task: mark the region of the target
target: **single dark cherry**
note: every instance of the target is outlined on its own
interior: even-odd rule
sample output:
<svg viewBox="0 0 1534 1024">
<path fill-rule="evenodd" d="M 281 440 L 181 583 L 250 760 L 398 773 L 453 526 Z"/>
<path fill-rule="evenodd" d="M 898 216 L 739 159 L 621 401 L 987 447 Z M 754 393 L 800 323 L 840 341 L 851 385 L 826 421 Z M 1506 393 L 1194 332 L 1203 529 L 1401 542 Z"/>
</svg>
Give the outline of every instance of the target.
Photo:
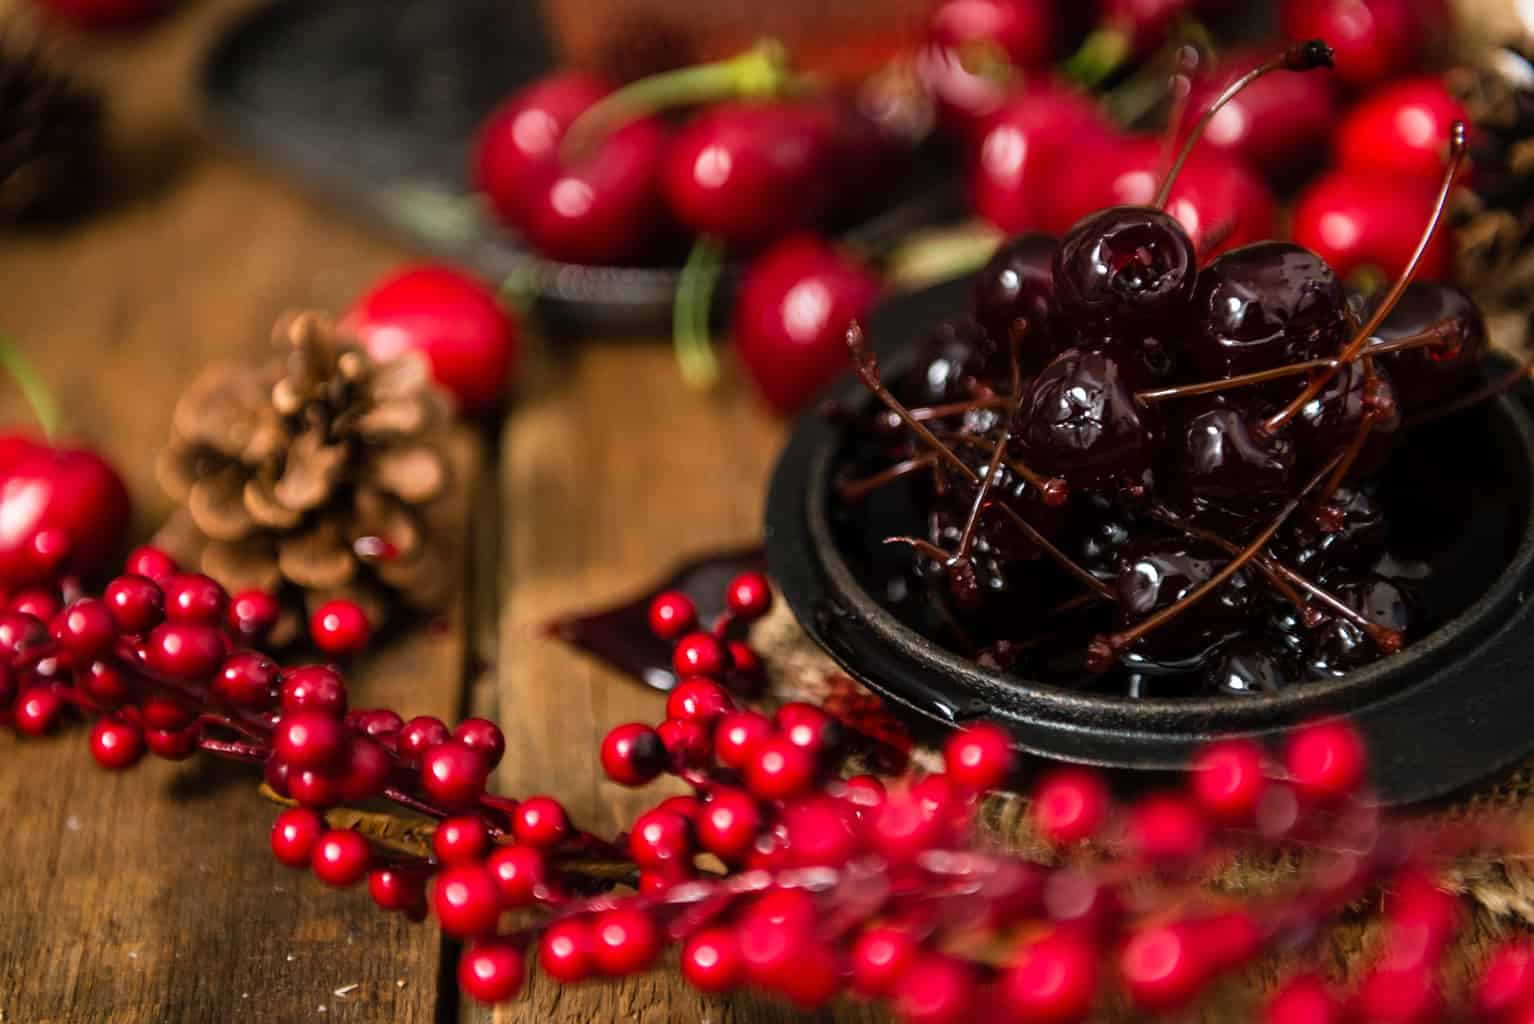
<svg viewBox="0 0 1534 1024">
<path fill-rule="evenodd" d="M 1231 250 L 1214 259 L 1199 275 L 1194 300 L 1199 327 L 1189 337 L 1188 352 L 1196 366 L 1208 377 L 1226 377 L 1255 372 L 1335 353 L 1345 345 L 1355 328 L 1340 279 L 1321 258 L 1309 250 L 1290 242 L 1266 241 Z"/>
<path fill-rule="evenodd" d="M 1302 407 L 1293 424 L 1302 471 L 1319 465 L 1354 442 L 1366 416 L 1373 409 L 1374 417 L 1368 438 L 1349 468 L 1347 479 L 1366 477 L 1380 468 L 1392 449 L 1401 418 L 1391 378 L 1382 366 L 1376 365 L 1371 373 L 1362 360 L 1346 364 L 1315 398 Z"/>
<path fill-rule="evenodd" d="M 1180 536 L 1145 535 L 1128 543 L 1115 586 L 1120 605 L 1117 615 L 1121 626 L 1127 627 L 1180 600 L 1221 569 L 1230 556 L 1212 546 Z M 1247 570 L 1238 571 L 1228 583 L 1163 628 L 1148 635 L 1127 653 L 1130 660 L 1143 669 L 1182 668 L 1194 663 L 1218 643 L 1240 631 L 1251 618 L 1259 587 Z"/>
<path fill-rule="evenodd" d="M 1146 207 L 1120 206 L 1101 210 L 1078 221 L 1062 238 L 1053 262 L 1057 307 L 1064 318 L 1078 327 L 1100 326 L 1121 328 L 1130 323 L 1163 323 L 1180 319 L 1192 299 L 1197 280 L 1197 265 L 1194 246 L 1182 224 L 1165 211 Z"/>
<path fill-rule="evenodd" d="M 1221 695 L 1245 696 L 1275 693 L 1292 680 L 1302 677 L 1299 661 L 1290 646 L 1281 639 L 1259 632 L 1236 636 L 1222 645 L 1203 670 L 1203 678 L 1210 692 Z"/>
<path fill-rule="evenodd" d="M 1482 379 L 1481 365 L 1489 344 L 1486 326 L 1480 309 L 1470 297 L 1456 287 L 1432 282 L 1413 282 L 1374 335 L 1384 344 L 1438 327 L 1447 331 L 1444 343 L 1382 355 L 1380 362 L 1388 368 L 1398 401 L 1407 415 L 1441 405 L 1476 387 Z"/>
<path fill-rule="evenodd" d="M 1280 559 L 1300 573 L 1313 577 L 1323 577 L 1341 569 L 1363 571 L 1374 565 L 1385 552 L 1386 522 L 1383 508 L 1366 490 L 1341 486 L 1317 514 L 1293 516 L 1276 538 L 1273 549 Z"/>
<path fill-rule="evenodd" d="M 995 336 L 972 317 L 961 315 L 944 318 L 923 341 L 917 357 L 916 369 L 900 384 L 901 398 L 914 405 L 935 405 L 968 400 L 976 386 L 999 386 L 1010 370 L 1005 335 Z"/>
<path fill-rule="evenodd" d="M 975 317 L 993 338 L 1006 339 L 1018 320 L 1023 319 L 1031 328 L 1046 325 L 1052 320 L 1054 292 L 1053 259 L 1059 241 L 1052 236 L 1036 231 L 1012 238 L 999 247 L 977 277 L 974 292 Z"/>
<path fill-rule="evenodd" d="M 1105 354 L 1069 349 L 1049 364 L 1027 390 L 1021 411 L 1023 425 L 1020 432 L 1025 456 L 1042 471 L 1068 479 L 1073 489 L 1101 489 L 1115 481 L 1139 477 L 1150 467 L 1155 439 L 1146 405 L 1136 399 L 1117 362 Z"/>
<path fill-rule="evenodd" d="M 1295 485 L 1295 447 L 1285 436 L 1266 437 L 1258 429 L 1264 415 L 1272 410 L 1262 404 L 1221 402 L 1187 417 L 1169 438 L 1171 443 L 1163 448 L 1175 502 L 1180 511 L 1199 524 L 1244 535 L 1256 523 L 1270 518 L 1292 495 Z"/>
<path fill-rule="evenodd" d="M 1304 649 L 1308 671 L 1316 679 L 1335 678 L 1377 660 L 1383 653 L 1376 642 L 1362 626 L 1339 615 L 1306 635 Z M 1367 574 L 1362 576 L 1334 578 L 1326 581 L 1330 590 L 1371 624 L 1403 634 L 1409 633 L 1413 617 L 1412 600 L 1399 583 L 1383 576 Z"/>
</svg>

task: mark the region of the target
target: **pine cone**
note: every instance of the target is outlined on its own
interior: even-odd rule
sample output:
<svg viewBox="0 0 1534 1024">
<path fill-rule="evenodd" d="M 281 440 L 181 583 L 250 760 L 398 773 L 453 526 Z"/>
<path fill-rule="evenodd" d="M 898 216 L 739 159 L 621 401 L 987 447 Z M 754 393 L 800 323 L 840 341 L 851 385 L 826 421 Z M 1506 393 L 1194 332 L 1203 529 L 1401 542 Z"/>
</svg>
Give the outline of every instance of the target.
<svg viewBox="0 0 1534 1024">
<path fill-rule="evenodd" d="M 11 38 L 0 39 L 0 220 L 31 221 L 63 217 L 76 212 L 99 192 L 105 176 L 104 112 L 100 96 L 46 65 L 37 47 Z"/>
<path fill-rule="evenodd" d="M 156 464 L 161 485 L 184 509 L 193 526 L 201 569 L 234 591 L 250 588 L 303 593 L 310 607 L 342 595 L 361 604 L 376 626 L 399 604 L 425 611 L 442 607 L 453 591 L 456 573 L 443 552 L 451 546 L 430 535 L 424 509 L 453 486 L 445 445 L 450 408 L 422 358 L 412 355 L 380 364 L 324 317 L 306 312 L 283 318 L 274 333 L 283 357 L 264 370 L 218 363 L 205 369 L 175 405 L 170 442 Z"/>
<path fill-rule="evenodd" d="M 1450 89 L 1462 102 L 1473 125 L 1471 160 L 1475 171 L 1471 187 L 1457 190 L 1455 204 L 1457 277 L 1481 306 L 1497 346 L 1514 353 L 1523 351 L 1530 339 L 1528 311 L 1534 303 L 1534 39 L 1489 50 L 1479 61 L 1453 69 L 1446 78 Z"/>
</svg>

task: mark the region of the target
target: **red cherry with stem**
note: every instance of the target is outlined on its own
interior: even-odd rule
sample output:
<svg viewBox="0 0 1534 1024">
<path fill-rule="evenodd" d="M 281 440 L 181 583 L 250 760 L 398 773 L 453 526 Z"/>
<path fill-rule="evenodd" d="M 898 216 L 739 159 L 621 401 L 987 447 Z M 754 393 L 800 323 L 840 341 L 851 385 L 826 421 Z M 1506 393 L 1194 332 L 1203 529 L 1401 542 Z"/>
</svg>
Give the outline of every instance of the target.
<svg viewBox="0 0 1534 1024">
<path fill-rule="evenodd" d="M 1366 760 L 1363 740 L 1352 726 L 1342 720 L 1328 719 L 1303 725 L 1292 731 L 1284 748 L 1284 762 L 1296 791 L 1304 800 L 1320 804 L 1334 803 L 1355 793 L 1361 786 L 1365 776 Z"/>
<path fill-rule="evenodd" d="M 860 265 L 845 257 L 819 236 L 805 233 L 782 239 L 761 253 L 745 272 L 731 317 L 735 349 L 761 396 L 774 411 L 787 415 L 802 408 L 846 368 L 845 330 L 851 321 L 864 317 L 872 307 L 880 291 L 879 279 Z"/>
<path fill-rule="evenodd" d="M 539 950 L 540 967 L 553 979 L 564 984 L 575 984 L 590 977 L 595 967 L 594 957 L 595 935 L 592 926 L 588 921 L 577 918 L 569 918 L 552 924 L 544 934 Z"/>
<path fill-rule="evenodd" d="M 414 352 L 428 359 L 435 381 L 454 396 L 459 409 L 469 417 L 493 410 L 504 398 L 518 373 L 521 351 L 520 333 L 516 320 L 492 290 L 474 278 L 446 265 L 426 264 L 403 267 L 375 283 L 357 300 L 342 325 L 357 336 L 376 360 L 388 362 Z"/>
<path fill-rule="evenodd" d="M 0 582 L 12 586 L 45 581 L 60 570 L 88 576 L 100 570 L 108 558 L 119 549 L 130 515 L 130 502 L 122 479 L 104 459 L 87 449 L 58 447 L 10 434 L 0 439 Z"/>
<path fill-rule="evenodd" d="M 882 998 L 888 996 L 914 963 L 921 947 L 909 934 L 895 927 L 879 925 L 869 928 L 860 935 L 851 951 L 852 986 L 857 993 L 869 999 Z"/>
<path fill-rule="evenodd" d="M 1009 99 L 984 121 L 968 174 L 969 195 L 977 213 L 1010 235 L 1038 228 L 1049 218 L 1054 183 L 1068 176 L 1062 173 L 1067 164 L 1086 156 L 1094 160 L 1113 145 L 1119 134 L 1091 97 L 1067 85 L 1049 80 L 1027 88 Z M 1080 216 L 1071 218 L 1067 227 Z"/>
<path fill-rule="evenodd" d="M 601 764 L 608 778 L 624 786 L 641 786 L 651 781 L 664 771 L 667 765 L 667 754 L 659 736 L 653 728 L 641 723 L 627 723 L 610 730 L 604 739 L 600 753 Z"/>
<path fill-rule="evenodd" d="M 1097 952 L 1086 937 L 1075 931 L 1062 929 L 1043 933 L 1022 946 L 1014 956 L 1001 982 L 1002 1001 L 1017 1019 L 1042 1024 L 1074 1024 L 1085 1019 L 1093 1006 L 1097 990 Z"/>
<path fill-rule="evenodd" d="M 681 953 L 681 974 L 692 986 L 703 992 L 714 994 L 729 992 L 738 986 L 744 978 L 744 964 L 735 935 L 730 929 L 715 928 L 699 932 L 687 941 Z"/>
<path fill-rule="evenodd" d="M 917 56 L 917 73 L 936 102 L 941 123 L 962 138 L 970 138 L 980 122 L 1008 99 L 1020 70 L 1041 66 L 1052 58 L 1059 41 L 1061 27 L 1054 5 L 1044 0 L 945 0 L 934 8 L 928 19 L 926 38 Z"/>
<path fill-rule="evenodd" d="M 463 955 L 458 966 L 458 979 L 463 990 L 476 1000 L 487 1005 L 510 1000 L 519 992 L 523 984 L 526 968 L 525 960 L 520 950 L 508 940 L 491 940 L 473 944 Z"/>
<path fill-rule="evenodd" d="M 1364 268 L 1373 268 L 1388 278 L 1398 277 L 1407 266 L 1419 240 L 1423 226 L 1432 217 L 1436 188 L 1430 182 L 1336 171 L 1314 182 L 1297 200 L 1292 220 L 1293 240 L 1316 252 L 1344 279 Z M 1450 276 L 1452 265 L 1452 232 L 1439 231 L 1431 241 L 1415 277 L 1419 280 L 1441 280 Z"/>
<path fill-rule="evenodd" d="M 159 15 L 170 6 L 170 0 L 38 0 L 48 11 L 80 28 L 93 31 L 121 29 L 141 24 Z"/>
<path fill-rule="evenodd" d="M 354 602 L 340 599 L 324 602 L 312 613 L 309 623 L 310 637 L 319 649 L 334 657 L 348 657 L 360 653 L 366 646 L 371 635 L 372 626 L 365 612 Z"/>
<path fill-rule="evenodd" d="M 640 117 L 607 134 L 580 160 L 568 164 L 560 146 L 573 121 L 611 91 L 605 83 L 577 73 L 559 73 L 534 81 L 493 112 L 481 130 L 474 159 L 473 181 L 503 219 L 518 229 L 540 253 L 550 258 L 589 264 L 617 264 L 633 258 L 648 239 L 660 216 L 658 175 L 665 146 L 663 127 L 654 118 Z"/>
<path fill-rule="evenodd" d="M 1373 85 L 1414 67 L 1425 40 L 1421 35 L 1421 23 L 1412 13 L 1410 0 L 1284 0 L 1280 7 L 1280 29 L 1286 38 L 1295 42 L 1322 37 L 1334 48 L 1336 77 L 1345 84 L 1356 89 Z"/>
<path fill-rule="evenodd" d="M 939 954 L 922 955 L 896 984 L 893 994 L 894 1005 L 902 1020 L 914 1024 L 961 1024 L 968 1020 L 976 1001 L 978 984 L 972 969 L 959 960 Z"/>
<path fill-rule="evenodd" d="M 444 933 L 457 938 L 470 938 L 488 934 L 495 929 L 502 909 L 497 885 L 487 868 L 477 862 L 449 865 L 437 875 L 432 892 L 433 910 Z"/>
<path fill-rule="evenodd" d="M 1338 115 L 1337 85 L 1328 74 L 1276 71 L 1253 81 L 1216 113 L 1205 130 L 1201 145 L 1214 152 L 1223 152 L 1274 177 L 1286 177 L 1317 154 L 1318 147 L 1330 137 Z M 1243 50 L 1223 54 L 1217 73 L 1193 81 L 1186 108 L 1185 124 L 1190 127 L 1238 76 L 1272 57 L 1271 51 Z"/>
<path fill-rule="evenodd" d="M 457 741 L 447 740 L 429 748 L 420 758 L 420 776 L 423 787 L 428 795 L 448 810 L 462 810 L 472 805 L 484 791 L 489 769 L 482 755 Z"/>
<path fill-rule="evenodd" d="M 1438 76 L 1421 76 L 1395 82 L 1370 93 L 1351 109 L 1335 131 L 1336 164 L 1342 171 L 1388 178 L 1417 177 L 1436 187 L 1443 173 L 1446 140 L 1455 121 L 1469 121 L 1464 109 Z"/>
<path fill-rule="evenodd" d="M 1262 747 L 1250 740 L 1234 739 L 1210 744 L 1198 752 L 1193 760 L 1189 782 L 1192 795 L 1205 812 L 1226 823 L 1241 824 L 1251 821 L 1267 787 Z"/>
<path fill-rule="evenodd" d="M 137 633 L 153 627 L 164 619 L 164 596 L 159 586 L 147 577 L 129 574 L 114 578 L 104 590 L 103 597 L 115 620 L 123 631 Z"/>
<path fill-rule="evenodd" d="M 974 793 L 981 793 L 998 788 L 1011 771 L 1013 759 L 1010 736 L 1006 731 L 998 726 L 983 723 L 966 727 L 949 739 L 944 748 L 944 767 L 949 778 L 964 789 Z"/>
<path fill-rule="evenodd" d="M 602 972 L 614 978 L 642 971 L 652 963 L 660 949 L 660 935 L 649 917 L 637 910 L 621 907 L 598 914 L 593 926 L 594 940 L 592 948 L 592 960 Z"/>
<path fill-rule="evenodd" d="M 120 771 L 131 767 L 141 760 L 146 750 L 143 732 L 139 727 L 124 721 L 107 718 L 98 721 L 93 728 L 90 739 L 90 748 L 92 756 L 99 766 L 112 771 Z"/>
<path fill-rule="evenodd" d="M 363 880 L 370 866 L 371 852 L 366 839 L 353 829 L 327 831 L 314 843 L 309 864 L 316 877 L 326 885 L 339 888 L 349 887 Z"/>
<path fill-rule="evenodd" d="M 1056 844 L 1071 844 L 1091 838 L 1105 823 L 1112 800 L 1105 783 L 1099 774 L 1088 769 L 1066 768 L 1054 772 L 1042 779 L 1034 790 L 1031 809 L 1035 825 L 1046 839 Z"/>
<path fill-rule="evenodd" d="M 546 866 L 542 854 L 534 848 L 518 844 L 498 846 L 485 863 L 499 891 L 502 904 L 509 909 L 515 909 L 529 905 L 537 899 L 539 890 L 546 882 Z"/>
<path fill-rule="evenodd" d="M 569 834 L 571 826 L 563 806 L 548 796 L 535 796 L 522 801 L 513 815 L 513 830 L 518 842 L 540 849 L 553 848 Z"/>
<path fill-rule="evenodd" d="M 325 830 L 323 819 L 315 811 L 303 808 L 285 810 L 275 819 L 270 836 L 270 846 L 278 861 L 291 868 L 305 868 L 309 866 L 311 855 L 316 844 Z"/>
<path fill-rule="evenodd" d="M 262 641 L 276 624 L 281 613 L 281 607 L 274 596 L 263 590 L 249 589 L 235 595 L 230 599 L 227 624 L 243 641 Z"/>
<path fill-rule="evenodd" d="M 697 627 L 697 610 L 693 601 L 684 593 L 674 590 L 661 593 L 653 599 L 648 611 L 650 631 L 661 640 L 674 641 Z"/>
</svg>

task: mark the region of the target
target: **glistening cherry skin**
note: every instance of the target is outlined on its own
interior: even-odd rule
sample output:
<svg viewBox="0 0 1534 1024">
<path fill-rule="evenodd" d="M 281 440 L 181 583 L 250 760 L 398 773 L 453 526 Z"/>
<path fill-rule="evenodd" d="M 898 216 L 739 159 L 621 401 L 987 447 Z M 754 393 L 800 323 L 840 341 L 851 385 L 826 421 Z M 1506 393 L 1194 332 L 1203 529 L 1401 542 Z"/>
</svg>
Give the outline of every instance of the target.
<svg viewBox="0 0 1534 1024">
<path fill-rule="evenodd" d="M 1062 238 L 1052 260 L 1057 309 L 1063 318 L 1076 327 L 1123 327 L 1130 324 L 1157 324 L 1181 320 L 1193 295 L 1198 273 L 1194 247 L 1183 227 L 1167 212 L 1148 207 L 1120 206 L 1101 210 L 1080 220 Z"/>
<path fill-rule="evenodd" d="M 1337 88 L 1327 74 L 1275 71 L 1255 80 L 1217 112 L 1208 127 L 1200 145 L 1210 151 L 1228 154 L 1257 168 L 1267 175 L 1287 179 L 1295 164 L 1316 166 L 1310 158 L 1329 137 L 1338 114 Z M 1216 73 L 1195 81 L 1189 95 L 1185 124 L 1191 127 L 1223 89 L 1250 68 L 1256 67 L 1271 56 L 1271 51 L 1241 50 L 1223 54 Z"/>
<path fill-rule="evenodd" d="M 1061 28 L 1054 4 L 1048 0 L 945 0 L 934 8 L 928 19 L 926 39 L 917 57 L 918 74 L 937 103 L 941 123 L 961 137 L 969 137 L 983 118 L 1007 101 L 1014 70 L 1041 66 L 1053 57 Z"/>
<path fill-rule="evenodd" d="M 914 405 L 927 406 L 968 400 L 976 386 L 995 387 L 1005 380 L 1008 372 L 1008 360 L 1005 335 L 998 338 L 969 316 L 961 314 L 944 318 L 921 340 L 914 371 L 899 384 L 902 399 Z"/>
<path fill-rule="evenodd" d="M 659 201 L 659 177 L 666 135 L 659 121 L 644 117 L 631 120 L 601 138 L 591 151 L 568 163 L 560 145 L 573 120 L 610 91 L 604 82 L 577 74 L 555 74 L 534 82 L 492 113 L 481 132 L 474 159 L 474 181 L 502 218 L 520 230 L 540 253 L 550 258 L 585 264 L 617 264 L 636 258 L 664 212 Z"/>
<path fill-rule="evenodd" d="M 1307 667 L 1312 677 L 1322 679 L 1338 677 L 1377 659 L 1380 652 L 1364 629 L 1342 617 L 1337 617 L 1305 636 L 1305 652 Z M 1337 596 L 1364 616 L 1370 623 L 1405 634 L 1409 632 L 1413 621 L 1412 601 L 1400 584 L 1383 576 L 1367 574 L 1361 576 L 1329 580 L 1328 585 Z"/>
<path fill-rule="evenodd" d="M 1427 75 L 1394 82 L 1367 95 L 1340 122 L 1333 137 L 1337 167 L 1350 172 L 1390 177 L 1417 177 L 1436 187 L 1443 174 L 1444 143 L 1455 121 L 1469 122 L 1463 107 L 1451 94 L 1439 75 Z"/>
<path fill-rule="evenodd" d="M 881 290 L 877 277 L 817 236 L 801 232 L 773 244 L 749 266 L 738 293 L 732 320 L 735 348 L 762 397 L 775 410 L 786 415 L 798 411 L 846 368 L 845 330 L 852 320 L 864 317 Z"/>
<path fill-rule="evenodd" d="M 1403 412 L 1407 415 L 1442 404 L 1475 387 L 1482 377 L 1481 366 L 1488 344 L 1487 328 L 1479 307 L 1469 296 L 1454 286 L 1432 282 L 1414 281 L 1374 335 L 1382 342 L 1414 335 L 1439 326 L 1447 331 L 1445 344 L 1382 355 L 1380 362 L 1387 367 Z"/>
<path fill-rule="evenodd" d="M 1271 407 L 1240 402 L 1215 401 L 1203 409 L 1178 410 L 1187 416 L 1171 434 L 1170 450 L 1163 449 L 1178 510 L 1194 522 L 1222 532 L 1231 531 L 1243 534 L 1278 510 L 1294 491 L 1296 462 L 1294 446 L 1285 436 L 1266 437 L 1257 428 Z"/>
<path fill-rule="evenodd" d="M 1361 268 L 1374 267 L 1387 278 L 1397 278 L 1405 269 L 1422 233 L 1422 226 L 1431 220 L 1437 188 L 1430 182 L 1335 171 L 1316 181 L 1299 197 L 1294 208 L 1291 234 L 1296 242 L 1317 253 L 1344 280 Z M 1451 274 L 1453 232 L 1437 231 L 1416 274 L 1416 280 L 1444 280 Z"/>
<path fill-rule="evenodd" d="M 0 437 L 0 518 L 7 524 L 0 536 L 0 582 L 13 586 L 29 584 L 50 578 L 57 570 L 86 575 L 99 570 L 120 545 L 130 517 L 130 500 L 121 478 L 105 460 L 89 449 L 59 447 L 15 434 Z"/>
<path fill-rule="evenodd" d="M 1041 471 L 1063 476 L 1075 489 L 1101 489 L 1118 480 L 1138 477 L 1150 467 L 1155 439 L 1146 407 L 1135 398 L 1115 360 L 1104 354 L 1068 349 L 1044 369 L 1028 389 L 1021 408 L 1021 440 L 1027 459 Z"/>
<path fill-rule="evenodd" d="M 1314 38 L 1324 38 L 1334 48 L 1336 75 L 1346 85 L 1357 88 L 1367 87 L 1392 77 L 1414 66 L 1423 46 L 1423 24 L 1412 10 L 1411 0 L 1284 0 L 1280 8 L 1281 31 L 1287 39 L 1297 42 Z"/>
<path fill-rule="evenodd" d="M 1349 469 L 1347 478 L 1355 481 L 1369 476 L 1379 469 L 1393 447 L 1401 418 L 1391 378 L 1385 367 L 1376 365 L 1371 373 L 1361 360 L 1343 367 L 1314 400 L 1306 404 L 1293 422 L 1302 473 L 1318 465 L 1354 442 L 1369 411 L 1374 410 L 1373 424 L 1367 440 Z"/>
<path fill-rule="evenodd" d="M 1182 599 L 1221 568 L 1229 558 L 1218 549 L 1184 537 L 1145 535 L 1127 544 L 1116 585 L 1120 606 L 1118 612 L 1120 625 L 1129 626 Z M 1129 654 L 1153 660 L 1179 662 L 1198 657 L 1221 640 L 1238 632 L 1248 619 L 1258 587 L 1243 569 L 1208 599 L 1190 607 L 1172 623 L 1140 640 Z"/>
<path fill-rule="evenodd" d="M 1054 293 L 1053 258 L 1059 242 L 1053 236 L 1038 232 L 1031 232 L 1014 237 L 1001 244 L 976 278 L 973 299 L 976 318 L 994 339 L 1006 339 L 1018 320 L 1023 319 L 1031 329 L 1047 325 L 1052 318 Z"/>
</svg>

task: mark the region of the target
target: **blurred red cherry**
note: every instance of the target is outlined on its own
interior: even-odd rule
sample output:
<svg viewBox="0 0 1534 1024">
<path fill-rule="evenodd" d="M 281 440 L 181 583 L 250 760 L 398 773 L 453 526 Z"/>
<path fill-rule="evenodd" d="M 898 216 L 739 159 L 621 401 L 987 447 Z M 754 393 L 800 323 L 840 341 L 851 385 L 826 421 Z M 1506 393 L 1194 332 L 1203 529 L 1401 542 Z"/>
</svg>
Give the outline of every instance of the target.
<svg viewBox="0 0 1534 1024">
<path fill-rule="evenodd" d="M 918 56 L 918 70 L 923 83 L 936 101 L 942 124 L 967 137 L 982 119 L 1000 107 L 1012 89 L 1015 71 L 1044 65 L 1054 56 L 1060 33 L 1059 17 L 1051 0 L 945 0 L 935 7 L 928 21 L 926 40 Z"/>
<path fill-rule="evenodd" d="M 1344 279 L 1364 267 L 1374 267 L 1390 279 L 1402 274 L 1433 212 L 1437 186 L 1428 182 L 1406 178 L 1338 171 L 1319 179 L 1299 197 L 1293 212 L 1292 238 L 1321 256 Z M 1451 271 L 1451 231 L 1440 228 L 1425 253 L 1416 276 L 1420 280 L 1445 280 Z"/>
<path fill-rule="evenodd" d="M 99 455 L 87 449 L 58 447 L 17 435 L 0 436 L 0 583 L 10 586 L 41 582 L 60 570 L 85 575 L 101 570 L 123 541 L 131 510 L 127 489 L 114 469 Z"/>
<path fill-rule="evenodd" d="M 1335 74 L 1346 85 L 1361 88 L 1382 82 L 1415 67 L 1425 42 L 1423 33 L 1427 23 L 1414 9 L 1412 0 L 1285 0 L 1280 10 L 1281 30 L 1292 43 L 1320 37 L 1333 47 L 1335 54 Z"/>
<path fill-rule="evenodd" d="M 1198 145 L 1211 151 L 1228 153 L 1273 176 L 1282 176 L 1297 162 L 1302 163 L 1326 141 L 1339 112 L 1336 85 L 1324 71 L 1307 73 L 1278 70 L 1254 80 L 1215 114 Z M 1266 61 L 1273 53 L 1257 49 L 1232 52 L 1224 56 L 1215 74 L 1196 80 L 1189 96 L 1185 124 L 1188 129 L 1205 113 L 1218 95 L 1240 75 Z"/>
<path fill-rule="evenodd" d="M 784 415 L 799 410 L 850 364 L 843 335 L 851 319 L 864 317 L 879 293 L 879 281 L 869 272 L 840 254 L 820 237 L 805 233 L 787 237 L 763 252 L 748 269 L 737 296 L 733 319 L 734 341 L 738 354 L 765 401 Z"/>
<path fill-rule="evenodd" d="M 1436 184 L 1443 174 L 1451 125 L 1457 120 L 1468 120 L 1463 107 L 1450 93 L 1440 77 L 1428 75 L 1406 79 L 1381 88 L 1364 97 L 1344 118 L 1334 134 L 1337 167 L 1350 172 L 1374 174 L 1386 177 L 1407 176 L 1418 177 Z"/>
<path fill-rule="evenodd" d="M 391 360 L 411 350 L 427 357 L 436 381 L 454 395 L 462 412 L 471 415 L 490 410 L 503 398 L 517 370 L 520 352 L 518 325 L 491 290 L 470 276 L 447 266 L 426 264 L 403 268 L 375 283 L 355 304 L 345 322 L 377 360 Z"/>
<path fill-rule="evenodd" d="M 40 5 L 52 13 L 80 27 L 88 29 L 107 29 L 120 28 L 143 23 L 165 11 L 170 5 L 169 0 L 36 0 Z"/>
<path fill-rule="evenodd" d="M 659 172 L 665 145 L 665 131 L 657 118 L 641 117 L 618 126 L 595 142 L 590 151 L 571 162 L 559 148 L 572 122 L 611 90 L 599 80 L 573 73 L 559 73 L 534 81 L 493 112 L 482 129 L 474 158 L 473 179 L 501 217 L 519 230 L 539 253 L 553 259 L 593 265 L 614 264 L 635 259 L 661 219 Z"/>
<path fill-rule="evenodd" d="M 1124 33 L 1128 38 L 1129 54 L 1141 57 L 1164 42 L 1174 24 L 1188 13 L 1191 6 L 1190 0 L 1103 0 L 1097 19 L 1101 25 Z"/>
</svg>

